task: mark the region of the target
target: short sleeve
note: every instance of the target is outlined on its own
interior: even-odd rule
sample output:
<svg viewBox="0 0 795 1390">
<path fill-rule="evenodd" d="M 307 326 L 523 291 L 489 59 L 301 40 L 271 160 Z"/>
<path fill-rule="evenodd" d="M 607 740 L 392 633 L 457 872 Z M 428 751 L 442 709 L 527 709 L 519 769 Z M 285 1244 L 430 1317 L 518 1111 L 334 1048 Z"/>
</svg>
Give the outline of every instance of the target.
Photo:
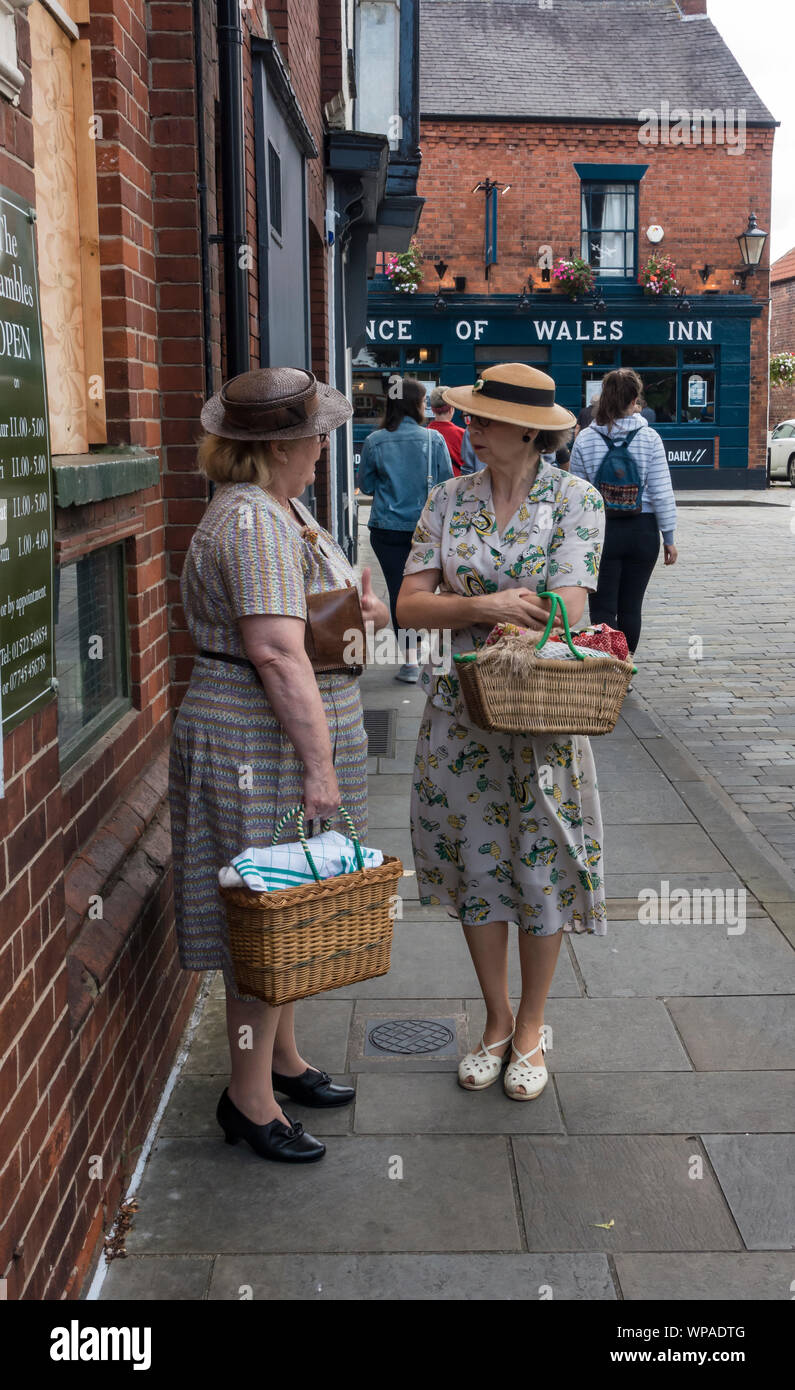
<svg viewBox="0 0 795 1390">
<path fill-rule="evenodd" d="M 596 488 L 569 474 L 557 499 L 554 511 L 553 529 L 548 552 L 547 584 L 552 589 L 567 587 L 583 587 L 592 592 L 596 590 L 605 529 L 605 517 L 603 500 Z"/>
<path fill-rule="evenodd" d="M 454 476 L 452 457 L 445 438 L 439 431 L 432 431 L 433 446 L 437 456 L 436 461 L 436 469 L 437 477 L 440 482 L 448 480 Z"/>
<path fill-rule="evenodd" d="M 404 575 L 417 573 L 430 569 L 443 569 L 441 547 L 447 496 L 444 482 L 431 489 L 414 531 L 410 553 L 404 569 Z"/>
<path fill-rule="evenodd" d="M 304 550 L 302 540 L 286 516 L 282 518 L 267 506 L 244 499 L 229 512 L 220 540 L 219 567 L 234 618 L 262 614 L 307 618 Z"/>
</svg>

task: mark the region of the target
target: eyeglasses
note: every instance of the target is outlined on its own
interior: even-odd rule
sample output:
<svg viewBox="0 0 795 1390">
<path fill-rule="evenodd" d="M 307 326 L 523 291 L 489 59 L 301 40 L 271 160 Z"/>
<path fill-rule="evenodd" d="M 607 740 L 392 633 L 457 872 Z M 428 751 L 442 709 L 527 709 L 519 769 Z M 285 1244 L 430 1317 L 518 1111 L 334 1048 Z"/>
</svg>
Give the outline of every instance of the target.
<svg viewBox="0 0 795 1390">
<path fill-rule="evenodd" d="M 473 423 L 478 428 L 485 429 L 495 422 L 490 418 L 474 415 L 466 415 L 467 424 Z"/>
<path fill-rule="evenodd" d="M 321 447 L 327 443 L 329 437 L 327 433 L 321 433 L 318 437 Z"/>
</svg>

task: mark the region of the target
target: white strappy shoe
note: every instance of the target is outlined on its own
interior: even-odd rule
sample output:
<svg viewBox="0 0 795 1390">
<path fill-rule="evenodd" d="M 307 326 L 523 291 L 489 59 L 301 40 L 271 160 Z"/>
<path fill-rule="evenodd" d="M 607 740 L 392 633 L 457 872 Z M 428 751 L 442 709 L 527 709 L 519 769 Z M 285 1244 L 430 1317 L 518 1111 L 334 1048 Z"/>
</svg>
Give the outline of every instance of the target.
<svg viewBox="0 0 795 1390">
<path fill-rule="evenodd" d="M 513 1039 L 513 1030 L 510 1036 L 486 1046 L 482 1035 L 480 1051 L 467 1053 L 458 1066 L 458 1082 L 464 1089 L 471 1090 L 483 1089 L 493 1084 L 498 1078 L 505 1062 L 504 1054 L 492 1055 L 491 1049 L 503 1047 Z"/>
<path fill-rule="evenodd" d="M 533 1099 L 542 1092 L 548 1082 L 548 1072 L 542 1057 L 547 1048 L 543 1034 L 538 1045 L 528 1053 L 519 1055 L 513 1047 L 511 1052 L 516 1053 L 517 1060 L 509 1063 L 504 1076 L 504 1091 L 511 1099 L 522 1101 Z M 529 1065 L 527 1060 L 541 1049 L 542 1060 L 540 1065 Z M 519 1085 L 523 1087 L 523 1091 L 518 1090 Z"/>
</svg>

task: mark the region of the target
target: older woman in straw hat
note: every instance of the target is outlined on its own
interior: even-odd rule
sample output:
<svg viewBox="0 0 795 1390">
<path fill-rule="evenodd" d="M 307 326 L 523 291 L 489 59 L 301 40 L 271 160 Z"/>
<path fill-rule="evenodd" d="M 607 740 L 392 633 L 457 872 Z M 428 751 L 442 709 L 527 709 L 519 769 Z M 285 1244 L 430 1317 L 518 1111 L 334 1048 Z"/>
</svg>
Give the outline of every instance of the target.
<svg viewBox="0 0 795 1390">
<path fill-rule="evenodd" d="M 509 735 L 482 731 L 470 723 L 454 671 L 440 675 L 429 665 L 422 675 L 428 699 L 418 741 L 411 807 L 412 840 L 422 903 L 452 906 L 461 921 L 486 1005 L 486 1023 L 479 1048 L 462 1059 L 458 1081 L 468 1089 L 481 1090 L 497 1080 L 505 1062 L 504 1090 L 513 1100 L 530 1100 L 546 1086 L 544 1010 L 564 931 L 605 934 L 601 821 L 593 757 L 587 737 Z M 446 398 L 470 417 L 470 437 L 483 471 L 442 484 L 433 489 L 417 526 L 398 602 L 399 621 L 407 627 L 453 630 L 453 653 L 479 648 L 496 622 L 507 622 L 539 631 L 547 623 L 550 601 L 537 597 L 543 590 L 558 592 L 573 624 L 581 618 L 588 593 L 595 591 L 604 529 L 603 500 L 593 487 L 541 458 L 555 451 L 576 420 L 554 401 L 554 382 L 548 375 L 521 363 L 488 368 L 473 388 L 447 389 Z M 515 1020 L 510 1006 L 507 973 L 508 923 L 518 922 L 521 969 L 521 1001 Z"/>
<path fill-rule="evenodd" d="M 355 1095 L 301 1057 L 294 1035 L 293 1004 L 275 1008 L 237 991 L 217 870 L 247 846 L 270 843 L 278 819 L 288 809 L 303 802 L 307 818 L 332 816 L 343 802 L 362 835 L 366 829 L 366 742 L 357 677 L 347 669 L 316 675 L 303 646 L 308 595 L 358 582 L 344 554 L 297 498 L 312 481 L 324 439 L 353 413 L 344 396 L 299 368 L 251 371 L 232 379 L 203 408 L 198 464 L 217 488 L 192 539 L 182 572 L 181 591 L 187 626 L 199 652 L 174 728 L 170 766 L 176 926 L 181 966 L 191 970 L 222 969 L 226 987 L 231 1079 L 216 1113 L 229 1143 L 244 1137 L 261 1157 L 299 1163 L 322 1158 L 326 1147 L 283 1113 L 274 1090 L 310 1107 L 346 1104 Z M 390 621 L 386 607 L 373 597 L 367 570 L 361 583 L 363 615 L 379 629 Z"/>
</svg>

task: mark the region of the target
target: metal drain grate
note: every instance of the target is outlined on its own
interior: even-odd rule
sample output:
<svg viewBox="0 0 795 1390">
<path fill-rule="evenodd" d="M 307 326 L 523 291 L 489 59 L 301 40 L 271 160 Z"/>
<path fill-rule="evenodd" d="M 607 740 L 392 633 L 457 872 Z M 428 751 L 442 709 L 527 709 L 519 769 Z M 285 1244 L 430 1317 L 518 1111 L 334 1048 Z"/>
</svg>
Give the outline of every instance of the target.
<svg viewBox="0 0 795 1390">
<path fill-rule="evenodd" d="M 389 1020 L 378 1024 L 368 1030 L 368 1041 L 380 1051 L 396 1054 L 407 1055 L 435 1053 L 450 1046 L 455 1040 L 455 1031 L 441 1021 L 429 1019 L 419 1020 Z"/>
<path fill-rule="evenodd" d="M 365 730 L 368 737 L 368 756 L 395 757 L 395 739 L 397 715 L 395 709 L 365 709 L 363 713 Z"/>
</svg>

